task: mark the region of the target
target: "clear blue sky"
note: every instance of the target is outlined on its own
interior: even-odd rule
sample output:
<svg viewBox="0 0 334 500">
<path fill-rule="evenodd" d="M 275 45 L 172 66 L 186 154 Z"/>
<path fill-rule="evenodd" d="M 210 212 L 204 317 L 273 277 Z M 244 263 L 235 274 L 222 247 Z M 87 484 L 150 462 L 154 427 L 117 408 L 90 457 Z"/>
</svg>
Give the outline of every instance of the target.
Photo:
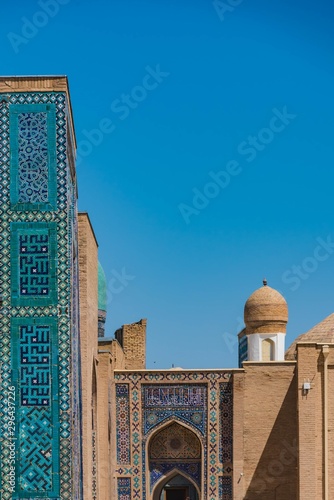
<svg viewBox="0 0 334 500">
<path fill-rule="evenodd" d="M 108 331 L 110 335 L 122 324 L 148 317 L 147 362 L 149 368 L 190 367 L 237 367 L 236 332 L 242 327 L 243 307 L 248 296 L 267 278 L 268 284 L 282 292 L 290 305 L 287 343 L 334 311 L 334 217 L 333 210 L 334 162 L 333 140 L 334 128 L 334 67 L 333 63 L 334 7 L 330 1 L 226 0 L 215 6 L 210 0 L 113 0 L 109 1 L 65 0 L 40 1 L 20 0 L 1 4 L 1 74 L 65 74 L 69 76 L 77 135 L 81 156 L 78 167 L 79 209 L 89 212 L 99 242 L 100 259 L 109 281 Z M 91 133 L 102 126 L 103 132 Z"/>
</svg>

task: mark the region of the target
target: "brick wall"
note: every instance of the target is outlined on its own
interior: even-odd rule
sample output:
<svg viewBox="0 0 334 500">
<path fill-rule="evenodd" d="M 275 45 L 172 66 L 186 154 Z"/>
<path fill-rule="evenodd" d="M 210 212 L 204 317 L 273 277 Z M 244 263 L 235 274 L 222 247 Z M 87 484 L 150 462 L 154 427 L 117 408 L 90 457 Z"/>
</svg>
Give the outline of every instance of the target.
<svg viewBox="0 0 334 500">
<path fill-rule="evenodd" d="M 79 280 L 80 302 L 80 322 L 82 393 L 82 435 L 83 457 L 83 465 L 84 499 L 88 500 L 92 498 L 92 388 L 93 368 L 97 351 L 98 309 L 98 267 L 97 244 L 87 213 L 80 213 L 78 217 L 79 247 Z"/>
<path fill-rule="evenodd" d="M 117 340 L 123 349 L 125 358 L 125 369 L 131 370 L 136 369 L 145 369 L 146 365 L 146 326 L 147 322 L 146 319 L 141 319 L 139 322 L 127 325 L 123 325 L 120 329 L 116 331 L 115 336 Z"/>
<path fill-rule="evenodd" d="M 239 433 L 242 432 L 244 458 L 242 471 L 241 452 L 236 464 L 235 477 L 237 498 L 248 500 L 297 500 L 297 458 L 298 454 L 297 439 L 297 415 L 295 362 L 282 362 L 257 363 L 247 362 L 243 364 L 245 369 L 243 386 L 244 390 L 243 402 L 240 396 L 235 399 L 234 415 L 239 413 L 238 404 L 243 415 L 243 426 L 239 416 Z M 240 441 L 240 435 L 235 434 L 234 441 Z"/>
<path fill-rule="evenodd" d="M 324 379 L 324 360 L 321 346 L 316 344 L 298 344 L 297 349 L 298 371 L 298 401 L 300 454 L 299 461 L 299 470 L 300 500 L 311 500 L 324 498 L 324 395 L 323 389 Z M 331 345 L 328 361 L 328 421 L 329 489 L 329 499 L 334 498 L 334 481 L 332 472 L 334 461 L 334 443 L 332 437 L 334 425 L 334 399 L 333 392 L 334 374 L 333 370 L 334 364 L 334 345 Z M 310 381 L 311 389 L 306 392 L 302 389 L 304 381 Z"/>
</svg>

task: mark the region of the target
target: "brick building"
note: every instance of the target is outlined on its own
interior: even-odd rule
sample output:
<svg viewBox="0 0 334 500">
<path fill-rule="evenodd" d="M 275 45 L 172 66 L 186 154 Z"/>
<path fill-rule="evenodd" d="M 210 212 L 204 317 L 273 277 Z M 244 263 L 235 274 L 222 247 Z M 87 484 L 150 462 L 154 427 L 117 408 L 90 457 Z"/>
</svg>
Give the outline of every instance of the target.
<svg viewBox="0 0 334 500">
<path fill-rule="evenodd" d="M 0 469 L 0 498 L 112 500 L 329 500 L 334 498 L 334 478 L 330 472 L 334 464 L 334 444 L 332 436 L 334 421 L 334 398 L 330 389 L 334 373 L 334 314 L 300 337 L 286 350 L 285 341 L 288 308 L 284 297 L 265 283 L 245 303 L 245 327 L 239 334 L 239 368 L 208 370 L 146 370 L 146 320 L 120 327 L 111 338 L 105 332 L 106 308 L 106 285 L 104 273 L 98 262 L 98 244 L 87 213 L 77 213 L 75 158 L 76 145 L 67 77 L 1 77 L 0 82 L 0 161 L 1 205 L 0 209 L 1 381 L 0 421 L 1 425 Z"/>
</svg>

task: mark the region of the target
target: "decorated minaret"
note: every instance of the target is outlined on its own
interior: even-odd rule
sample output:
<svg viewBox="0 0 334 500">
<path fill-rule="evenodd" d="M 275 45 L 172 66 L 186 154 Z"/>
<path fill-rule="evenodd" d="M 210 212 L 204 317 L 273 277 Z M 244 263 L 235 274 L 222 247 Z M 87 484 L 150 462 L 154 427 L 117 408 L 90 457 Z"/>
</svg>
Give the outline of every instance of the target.
<svg viewBox="0 0 334 500">
<path fill-rule="evenodd" d="M 76 144 L 67 77 L 1 77 L 0 82 L 0 179 L 1 185 L 0 218 L 0 262 L 1 326 L 0 350 L 1 356 L 1 404 L 0 408 L 1 454 L 0 499 L 35 498 L 82 499 L 82 485 L 80 390 L 77 231 L 77 195 L 75 161 Z"/>
<path fill-rule="evenodd" d="M 243 361 L 284 361 L 285 351 L 285 347 L 286 327 L 288 319 L 288 309 L 287 304 L 283 296 L 277 291 L 267 285 L 267 281 L 263 279 L 263 286 L 252 293 L 245 304 L 244 313 L 245 328 L 239 335 L 239 364 L 241 365 Z"/>
</svg>

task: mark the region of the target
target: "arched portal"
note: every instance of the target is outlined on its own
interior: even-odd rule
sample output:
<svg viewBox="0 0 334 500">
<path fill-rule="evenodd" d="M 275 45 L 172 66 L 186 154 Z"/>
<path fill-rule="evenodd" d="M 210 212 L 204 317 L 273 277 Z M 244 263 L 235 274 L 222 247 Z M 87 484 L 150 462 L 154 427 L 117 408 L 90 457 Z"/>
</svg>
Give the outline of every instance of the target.
<svg viewBox="0 0 334 500">
<path fill-rule="evenodd" d="M 152 500 L 198 500 L 201 486 L 201 444 L 199 438 L 188 428 L 178 423 L 174 422 L 152 436 L 148 448 L 150 479 L 150 488 L 153 493 Z"/>
</svg>

